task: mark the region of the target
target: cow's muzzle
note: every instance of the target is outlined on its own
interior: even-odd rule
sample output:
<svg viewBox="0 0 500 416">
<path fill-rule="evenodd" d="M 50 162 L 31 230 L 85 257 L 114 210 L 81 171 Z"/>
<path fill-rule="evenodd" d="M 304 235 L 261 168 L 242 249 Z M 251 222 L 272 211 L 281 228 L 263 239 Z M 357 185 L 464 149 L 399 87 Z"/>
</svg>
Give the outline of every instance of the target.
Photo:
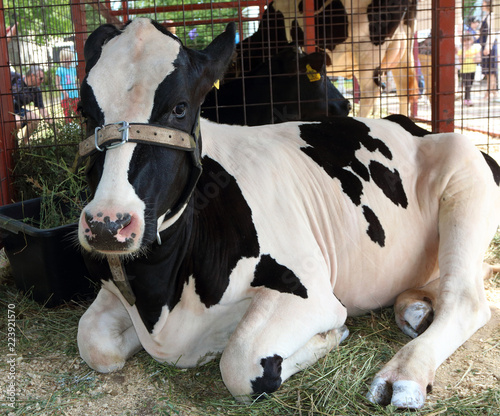
<svg viewBox="0 0 500 416">
<path fill-rule="evenodd" d="M 92 251 L 97 251 L 105 253 L 128 253 L 135 250 L 133 249 L 138 246 L 138 240 L 142 235 L 141 226 L 141 222 L 134 213 L 122 212 L 111 214 L 103 212 L 99 212 L 94 215 L 84 209 L 80 221 L 85 241 L 84 248 L 87 244 Z"/>
</svg>

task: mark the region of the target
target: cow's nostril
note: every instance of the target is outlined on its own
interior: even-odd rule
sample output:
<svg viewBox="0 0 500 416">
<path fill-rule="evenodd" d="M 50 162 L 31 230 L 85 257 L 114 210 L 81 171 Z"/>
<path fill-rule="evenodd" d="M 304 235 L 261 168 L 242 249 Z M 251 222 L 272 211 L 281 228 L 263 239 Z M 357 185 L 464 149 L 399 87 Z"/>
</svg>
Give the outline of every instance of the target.
<svg viewBox="0 0 500 416">
<path fill-rule="evenodd" d="M 92 215 L 87 212 L 85 212 L 85 219 L 86 225 L 90 228 L 92 228 L 91 225 L 93 221 L 93 215 Z"/>
<path fill-rule="evenodd" d="M 118 218 L 117 222 L 120 222 L 123 228 L 127 227 L 132 221 L 132 216 L 128 213 L 123 214 L 123 215 L 119 213 L 119 214 L 117 214 L 117 218 Z M 118 215 L 120 215 L 120 217 L 118 217 Z"/>
<path fill-rule="evenodd" d="M 114 220 L 110 215 L 103 216 L 98 214 L 96 218 L 91 213 L 85 212 L 85 218 L 88 228 L 93 232 L 100 232 L 105 231 L 115 235 L 119 233 L 124 229 L 129 226 L 132 222 L 133 216 L 129 213 L 118 213 L 114 216 Z"/>
</svg>

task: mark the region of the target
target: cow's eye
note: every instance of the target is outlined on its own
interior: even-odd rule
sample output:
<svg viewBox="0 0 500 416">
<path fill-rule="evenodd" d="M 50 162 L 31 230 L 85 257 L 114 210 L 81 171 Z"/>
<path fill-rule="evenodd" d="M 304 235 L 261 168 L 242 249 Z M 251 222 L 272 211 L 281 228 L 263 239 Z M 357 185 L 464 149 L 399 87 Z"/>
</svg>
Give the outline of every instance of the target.
<svg viewBox="0 0 500 416">
<path fill-rule="evenodd" d="M 179 118 L 183 118 L 186 114 L 187 105 L 184 103 L 179 103 L 181 104 L 177 104 L 173 110 L 173 113 L 175 117 Z"/>
</svg>

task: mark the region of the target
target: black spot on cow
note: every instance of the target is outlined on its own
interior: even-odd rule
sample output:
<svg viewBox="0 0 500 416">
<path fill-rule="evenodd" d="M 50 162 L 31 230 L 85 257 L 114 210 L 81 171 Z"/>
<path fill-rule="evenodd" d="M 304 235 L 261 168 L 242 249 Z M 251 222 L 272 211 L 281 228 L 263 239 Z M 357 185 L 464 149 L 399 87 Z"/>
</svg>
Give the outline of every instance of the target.
<svg viewBox="0 0 500 416">
<path fill-rule="evenodd" d="M 193 219 L 195 224 L 192 239 L 192 255 L 197 257 L 197 261 L 193 262 L 190 256 L 186 257 L 185 265 L 187 274 L 193 274 L 195 281 L 195 288 L 202 302 L 208 307 L 217 304 L 220 300 L 229 283 L 229 276 L 239 260 L 243 258 L 258 257 L 259 253 L 259 247 L 256 230 L 252 220 L 252 212 L 234 178 L 222 166 L 212 159 L 205 157 L 203 161 L 203 174 L 199 181 L 192 199 L 194 212 Z"/>
<path fill-rule="evenodd" d="M 330 177 L 336 178 L 341 182 L 342 190 L 356 205 L 360 205 L 363 192 L 363 185 L 360 178 L 369 182 L 369 172 L 366 166 L 356 158 L 355 152 L 363 147 L 372 152 L 378 151 L 388 159 L 392 159 L 392 155 L 388 147 L 381 140 L 371 137 L 369 126 L 352 118 L 332 118 L 317 124 L 305 124 L 300 126 L 301 136 L 310 146 L 301 148 L 302 151 L 310 157 L 327 172 Z M 335 139 L 330 138 L 335 131 Z"/>
<path fill-rule="evenodd" d="M 412 120 L 407 117 L 403 115 L 397 114 L 386 116 L 385 119 L 392 121 L 398 124 L 411 134 L 417 137 L 423 137 L 431 133 L 415 124 Z"/>
<path fill-rule="evenodd" d="M 485 160 L 492 172 L 495 183 L 499 186 L 500 186 L 500 168 L 496 161 L 489 155 L 483 152 L 481 152 Z"/>
<path fill-rule="evenodd" d="M 254 279 L 251 284 L 252 287 L 256 287 L 263 286 L 270 289 L 276 290 L 283 293 L 288 293 L 299 296 L 305 299 L 307 298 L 307 290 L 300 281 L 300 279 L 288 268 L 278 263 L 271 256 L 266 254 L 261 257 L 260 261 L 256 267 Z"/>
<path fill-rule="evenodd" d="M 371 160 L 369 167 L 370 173 L 372 178 L 375 183 L 394 204 L 407 208 L 408 202 L 398 170 L 391 171 L 390 169 L 378 162 Z"/>
<path fill-rule="evenodd" d="M 374 0 L 368 5 L 367 12 L 369 23 L 369 32 L 371 42 L 376 46 L 382 45 L 386 40 L 392 38 L 401 21 L 405 16 L 408 10 L 408 0 Z"/>
<path fill-rule="evenodd" d="M 270 356 L 261 360 L 261 365 L 263 369 L 263 375 L 251 381 L 252 388 L 254 396 L 257 397 L 263 393 L 271 393 L 277 390 L 280 386 L 282 382 L 281 375 L 283 358 L 280 356 L 275 354 L 274 356 Z"/>
<path fill-rule="evenodd" d="M 315 33 L 317 44 L 322 48 L 328 49 L 333 51 L 337 45 L 344 43 L 347 39 L 349 34 L 348 25 L 348 17 L 343 3 L 339 0 L 335 0 L 327 4 L 324 8 L 324 1 L 320 0 L 316 0 L 315 3 L 315 16 Z"/>
<path fill-rule="evenodd" d="M 385 233 L 383 228 L 377 216 L 369 207 L 364 205 L 363 207 L 363 214 L 365 218 L 368 223 L 367 233 L 371 240 L 376 243 L 383 247 L 385 246 Z"/>
</svg>

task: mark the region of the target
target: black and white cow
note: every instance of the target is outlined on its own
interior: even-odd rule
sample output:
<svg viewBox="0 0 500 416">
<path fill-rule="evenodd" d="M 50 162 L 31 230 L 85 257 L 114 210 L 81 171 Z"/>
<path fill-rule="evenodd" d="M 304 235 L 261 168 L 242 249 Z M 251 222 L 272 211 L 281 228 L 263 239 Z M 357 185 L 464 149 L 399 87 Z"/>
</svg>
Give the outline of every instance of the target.
<svg viewBox="0 0 500 416">
<path fill-rule="evenodd" d="M 230 79 L 221 85 L 219 89 L 212 89 L 206 97 L 202 107 L 202 117 L 221 123 L 245 125 L 249 126 L 299 120 L 316 120 L 323 116 L 330 115 L 347 116 L 351 108 L 349 101 L 344 98 L 326 75 L 325 57 L 323 53 L 304 54 L 291 47 L 287 47 L 272 57 L 269 62 L 264 62 L 252 71 L 245 74 L 243 78 Z"/>
<path fill-rule="evenodd" d="M 415 74 L 412 50 L 416 13 L 416 0 L 315 0 L 313 13 L 314 21 L 315 45 L 329 54 L 331 65 L 328 69 L 333 75 L 351 78 L 354 74 L 359 82 L 361 97 L 359 115 L 363 117 L 370 115 L 381 88 L 381 77 L 384 72 L 392 70 L 397 88 L 400 114 L 408 114 L 409 102 L 415 102 L 418 97 L 418 87 Z M 240 44 L 237 49 L 244 71 L 251 69 L 290 42 L 303 46 L 307 43 L 304 38 L 306 19 L 304 0 L 273 0 L 264 13 L 259 24 L 259 30 Z"/>
<path fill-rule="evenodd" d="M 95 30 L 84 46 L 88 72 L 81 87 L 82 108 L 90 130 L 103 126 L 79 145 L 82 157 L 88 156 L 88 180 L 94 196 L 80 217 L 79 242 L 89 253 L 89 269 L 103 280 L 101 291 L 79 322 L 78 343 L 80 354 L 91 368 L 104 373 L 122 368 L 128 358 L 143 348 L 157 360 L 188 368 L 207 361 L 223 351 L 219 369 L 229 391 L 241 401 L 278 388 L 289 376 L 317 361 L 346 337 L 345 318 L 396 303 L 398 325 L 412 336 L 422 333 L 406 345 L 377 374 L 368 394 L 369 400 L 405 408 L 421 408 L 437 367 L 491 317 L 484 292 L 482 257 L 500 221 L 500 167 L 489 157 L 480 153 L 464 135 L 427 133 L 402 116 L 384 120 L 334 117 L 318 122 L 295 122 L 253 127 L 219 125 L 198 117 L 203 98 L 222 75 L 233 54 L 235 29 L 232 24 L 203 51 L 189 50 L 175 37 L 148 19 L 138 18 L 120 30 L 108 25 Z M 434 313 L 434 319 L 424 333 L 421 323 Z"/>
</svg>

